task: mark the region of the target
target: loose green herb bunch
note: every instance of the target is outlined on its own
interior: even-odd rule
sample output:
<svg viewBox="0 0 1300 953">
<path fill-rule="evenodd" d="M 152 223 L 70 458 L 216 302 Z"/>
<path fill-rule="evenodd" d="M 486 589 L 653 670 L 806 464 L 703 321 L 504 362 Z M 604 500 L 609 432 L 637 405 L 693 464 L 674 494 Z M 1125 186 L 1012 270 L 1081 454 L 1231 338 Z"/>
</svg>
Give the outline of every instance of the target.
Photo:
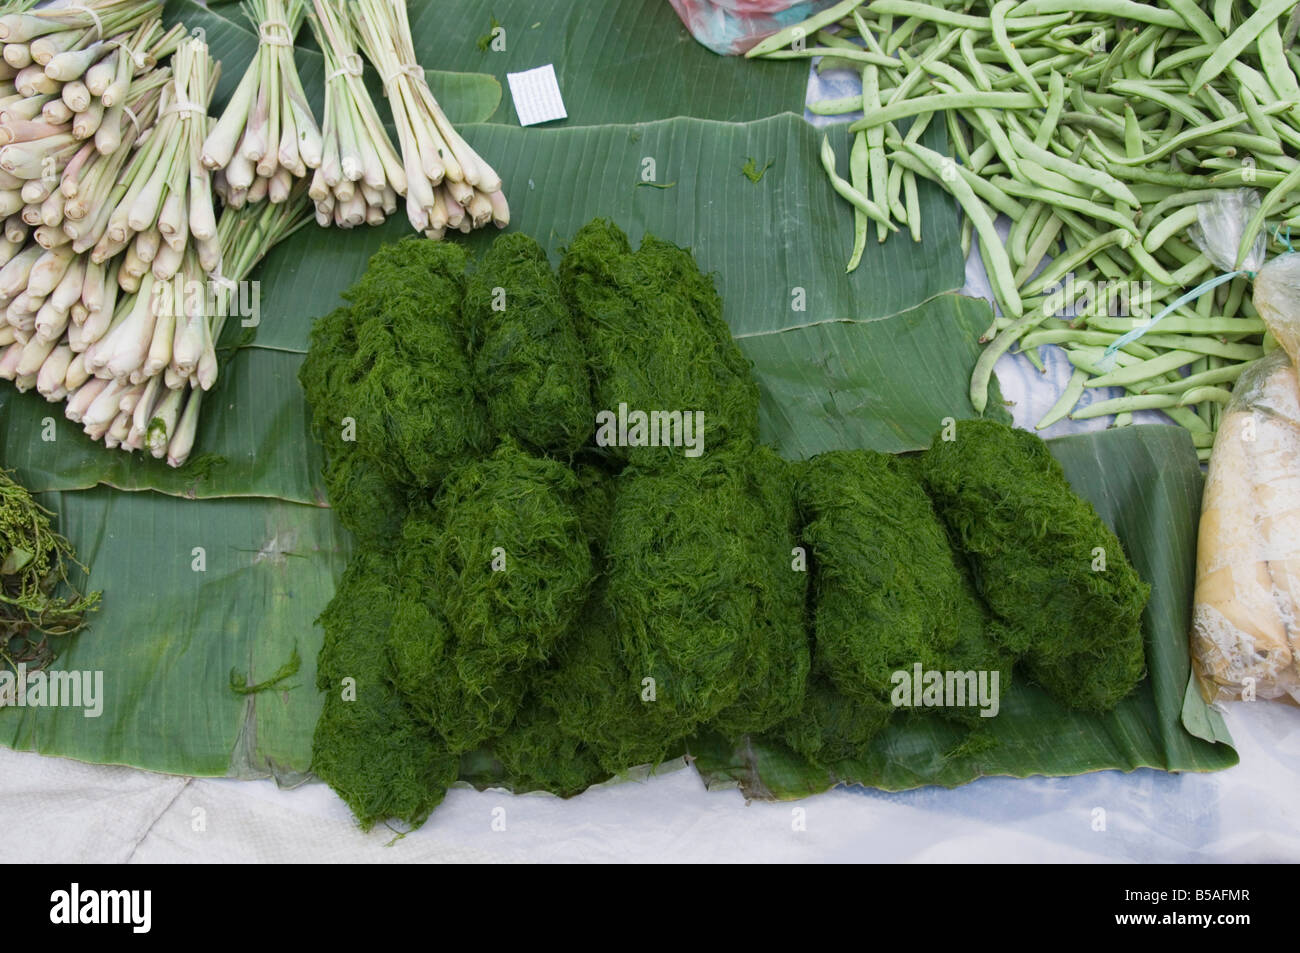
<svg viewBox="0 0 1300 953">
<path fill-rule="evenodd" d="M 315 769 L 346 799 L 364 827 L 394 817 L 417 826 L 440 801 L 463 756 L 478 766 L 495 758 L 496 783 L 569 795 L 637 767 L 681 755 L 697 732 L 715 732 L 738 742 L 750 733 L 789 747 L 823 770 L 861 757 L 897 714 L 890 685 L 898 670 L 996 671 L 1005 690 L 1018 655 L 1045 687 L 1071 706 L 1107 708 L 1136 684 L 1127 632 L 1145 594 L 1115 545 L 1109 552 L 1118 599 L 1073 574 L 1069 604 L 1028 600 L 1040 615 L 1011 612 L 983 578 L 985 550 L 957 531 L 957 508 L 932 504 L 921 476 L 951 471 L 978 484 L 989 479 L 977 447 L 997 457 L 1034 506 L 1030 521 L 1058 520 L 1085 543 L 1114 538 L 1042 458 L 1042 442 L 999 426 L 959 432 L 974 448 L 950 461 L 939 448 L 917 461 L 851 450 L 792 465 L 758 442 L 757 385 L 724 324 L 716 292 L 686 251 L 647 235 L 636 252 L 618 228 L 599 220 L 578 231 L 556 277 L 538 243 L 516 234 L 499 238 L 465 283 L 465 257 L 457 247 L 409 239 L 382 249 L 343 307 L 318 321 L 301 375 L 328 458 L 326 481 L 331 500 L 359 547 L 321 623 L 327 632 L 318 669 L 326 701 L 314 742 Z M 598 447 L 591 414 L 620 405 L 705 411 L 708 435 L 699 457 L 673 447 Z M 1057 583 L 1051 565 L 1069 556 L 1063 539 L 1011 533 L 996 519 L 991 524 L 1031 587 Z M 1084 613 L 1119 613 L 1110 636 L 1082 641 L 1076 627 Z M 972 732 L 981 722 L 976 708 L 939 710 Z M 1081 692 L 1064 683 L 1063 671 L 1087 687 Z M 1090 667 L 1093 654 L 1122 652 Z"/>
<path fill-rule="evenodd" d="M 82 570 L 68 541 L 52 529 L 50 512 L 38 504 L 27 490 L 0 469 L 0 660 L 10 666 L 22 661 L 33 667 L 45 666 L 54 656 L 47 637 L 67 636 L 80 630 L 86 624 L 86 615 L 99 605 L 100 592 L 79 593 L 68 576 Z"/>
</svg>

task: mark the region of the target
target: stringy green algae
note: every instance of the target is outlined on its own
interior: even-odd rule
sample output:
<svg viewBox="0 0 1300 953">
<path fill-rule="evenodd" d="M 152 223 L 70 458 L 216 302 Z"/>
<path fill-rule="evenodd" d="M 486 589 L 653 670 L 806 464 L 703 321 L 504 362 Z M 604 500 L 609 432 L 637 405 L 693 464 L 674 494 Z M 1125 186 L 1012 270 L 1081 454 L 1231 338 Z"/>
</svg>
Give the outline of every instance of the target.
<svg viewBox="0 0 1300 953">
<path fill-rule="evenodd" d="M 453 470 L 432 507 L 414 510 L 404 526 L 399 564 L 399 609 L 387 636 L 397 684 L 414 707 L 456 752 L 469 751 L 506 730 L 528 689 L 530 671 L 549 658 L 583 606 L 592 576 L 592 558 L 572 500 L 579 482 L 564 464 L 529 454 L 507 439 L 489 459 L 469 462 Z"/>
<path fill-rule="evenodd" d="M 921 485 L 905 462 L 890 455 L 859 450 L 827 452 L 802 465 L 797 493 L 804 520 L 803 538 L 815 569 L 813 661 L 816 681 L 802 712 L 786 726 L 784 736 L 789 745 L 815 762 L 827 764 L 859 755 L 896 711 L 892 700 L 895 671 L 911 672 L 917 662 L 927 671 L 999 671 L 1000 692 L 1009 689 L 1012 659 L 995 648 L 988 614 L 965 579 L 941 523 Z M 967 720 L 978 716 L 978 708 L 938 708 L 934 713 Z"/>
<path fill-rule="evenodd" d="M 573 309 L 587 353 L 596 409 L 617 413 L 622 403 L 631 411 L 704 411 L 706 453 L 731 441 L 757 442 L 758 393 L 749 362 L 739 351 L 722 316 L 721 301 L 711 280 L 700 273 L 690 252 L 648 234 L 634 253 L 625 234 L 608 221 L 595 220 L 578 231 L 567 250 L 560 269 L 561 283 Z M 616 454 L 643 465 L 666 465 L 680 458 L 681 447 L 618 447 Z"/>
<path fill-rule="evenodd" d="M 327 633 L 318 668 L 326 703 L 314 738 L 314 769 L 345 798 L 364 827 L 392 817 L 418 826 L 456 778 L 460 756 L 495 758 L 500 784 L 572 795 L 612 776 L 679 756 L 695 733 L 759 734 L 826 768 L 862 757 L 892 717 L 941 717 L 981 727 L 978 708 L 931 708 L 900 716 L 890 697 L 896 670 L 997 671 L 1005 694 L 1016 654 L 1025 654 L 1034 677 L 1069 703 L 1100 708 L 1130 688 L 1142 666 L 1136 616 L 1146 595 L 1110 534 L 1069 490 L 1037 437 L 962 424 L 956 453 L 940 446 L 919 460 L 846 450 L 791 465 L 757 442 L 757 387 L 721 316 L 721 302 L 688 252 L 648 235 L 634 252 L 621 230 L 598 219 L 573 237 L 556 280 L 538 244 L 518 234 L 498 237 L 466 284 L 464 255 L 455 246 L 412 239 L 382 249 L 341 309 L 318 320 L 301 376 L 327 456 L 326 487 L 332 504 L 359 548 L 321 622 Z M 593 440 L 595 411 L 704 410 L 704 454 L 690 459 L 681 447 L 597 447 Z M 1105 545 L 1112 575 L 1093 581 L 1058 565 L 1077 546 Z M 343 700 L 342 679 L 355 679 L 356 701 Z M 491 308 L 503 288 L 505 311 Z"/>
<path fill-rule="evenodd" d="M 494 432 L 511 435 L 534 450 L 568 457 L 589 441 L 595 425 L 585 355 L 571 314 L 543 249 L 534 239 L 518 232 L 497 237 L 466 288 L 465 304 L 479 394 L 487 408 Z"/>
<path fill-rule="evenodd" d="M 796 541 L 792 489 L 784 464 L 772 451 L 719 450 L 653 472 L 632 467 L 621 475 L 606 552 L 607 602 L 616 623 L 620 648 L 634 674 L 655 679 L 656 709 L 685 733 L 708 721 L 735 734 L 766 728 L 797 710 L 809 664 L 804 623 L 806 574 L 792 569 L 792 548 Z"/>
<path fill-rule="evenodd" d="M 391 818 L 419 827 L 442 799 L 459 772 L 459 761 L 434 734 L 426 729 L 391 684 L 388 660 L 383 648 L 395 594 L 390 584 L 396 577 L 392 558 L 365 548 L 354 556 L 338 585 L 337 593 L 319 620 L 326 634 L 318 662 L 317 687 L 325 693 L 323 710 L 316 726 L 313 745 L 313 770 L 346 801 L 364 830 Z"/>
<path fill-rule="evenodd" d="M 484 412 L 475 397 L 461 307 L 466 263 L 465 253 L 454 244 L 411 238 L 381 248 L 372 258 L 362 279 L 343 296 L 349 304 L 316 324 L 300 377 L 313 410 L 313 426 L 329 446 L 343 439 L 348 421 L 354 421 L 356 450 L 392 484 L 435 487 L 454 464 L 490 445 Z"/>
<path fill-rule="evenodd" d="M 1119 542 L 1090 504 L 1072 492 L 1059 464 L 1037 436 L 993 421 L 975 420 L 958 423 L 952 440 L 937 437 L 919 462 L 923 479 L 956 544 L 969 558 L 976 587 L 991 609 L 1004 621 L 1012 649 L 1023 655 L 1029 676 L 1069 708 L 1106 712 L 1132 691 L 1144 674 L 1144 657 L 1141 618 L 1150 590 L 1126 559 Z"/>
</svg>

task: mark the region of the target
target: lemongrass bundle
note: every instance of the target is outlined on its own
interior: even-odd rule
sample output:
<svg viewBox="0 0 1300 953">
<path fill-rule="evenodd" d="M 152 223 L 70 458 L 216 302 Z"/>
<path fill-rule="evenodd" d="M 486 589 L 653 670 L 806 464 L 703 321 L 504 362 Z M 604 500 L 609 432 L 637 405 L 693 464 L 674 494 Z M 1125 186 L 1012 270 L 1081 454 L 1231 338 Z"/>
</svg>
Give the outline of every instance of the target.
<svg viewBox="0 0 1300 953">
<path fill-rule="evenodd" d="M 306 0 L 248 0 L 245 11 L 259 33 L 258 50 L 221 116 L 202 145 L 202 162 L 207 169 L 219 172 L 224 201 L 234 208 L 264 199 L 281 204 L 288 199 L 294 180 L 306 176 L 308 170 L 320 167 L 322 153 L 322 137 L 301 84 L 293 57 L 293 41 L 305 16 Z"/>
<path fill-rule="evenodd" d="M 312 31 L 325 56 L 325 107 L 322 127 L 323 143 L 322 161 L 311 182 L 310 195 L 314 202 L 317 222 L 325 228 L 332 224 L 342 228 L 380 224 L 397 209 L 397 196 L 406 194 L 406 177 L 402 162 L 390 140 L 363 81 L 363 66 L 346 0 L 313 0 Z"/>
<path fill-rule="evenodd" d="M 172 58 L 170 81 L 161 89 L 158 120 L 127 162 L 99 213 L 107 223 L 90 251 L 92 261 L 100 264 L 124 252 L 126 256 L 118 278 L 125 290 L 132 290 L 165 241 L 175 256 L 193 241 L 206 271 L 214 270 L 219 260 L 210 177 L 200 160 L 202 141 L 207 131 L 207 109 L 218 71 L 202 40 L 190 39 L 182 43 Z"/>
<path fill-rule="evenodd" d="M 396 125 L 406 180 L 406 207 L 411 226 L 432 238 L 441 238 L 450 228 L 466 232 L 492 222 L 503 228 L 509 223 L 509 209 L 499 176 L 454 129 L 427 85 L 424 73 L 416 61 L 405 0 L 354 0 L 349 6 L 365 54 L 379 71 Z"/>
</svg>

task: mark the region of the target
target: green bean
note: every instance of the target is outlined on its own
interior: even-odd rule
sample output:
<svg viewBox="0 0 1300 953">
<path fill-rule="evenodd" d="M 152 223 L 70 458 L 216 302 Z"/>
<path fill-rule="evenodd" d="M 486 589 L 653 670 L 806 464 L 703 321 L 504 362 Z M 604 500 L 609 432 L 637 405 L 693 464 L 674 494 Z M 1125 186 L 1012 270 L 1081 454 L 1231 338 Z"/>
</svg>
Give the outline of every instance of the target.
<svg viewBox="0 0 1300 953">
<path fill-rule="evenodd" d="M 903 118 L 940 110 L 960 109 L 1031 109 L 1035 105 L 1033 97 L 1028 93 L 977 92 L 973 93 L 951 93 L 926 96 L 903 102 L 891 102 L 873 116 L 866 117 L 853 123 L 849 129 L 854 132 L 867 129 Z"/>
<path fill-rule="evenodd" d="M 1204 124 L 1210 121 L 1206 115 L 1198 110 L 1186 99 L 1171 95 L 1148 82 L 1141 82 L 1129 80 L 1117 80 L 1111 87 L 1124 95 L 1147 100 L 1171 112 L 1182 116 L 1194 124 Z"/>
<path fill-rule="evenodd" d="M 1250 44 L 1256 40 L 1266 27 L 1294 7 L 1294 0 L 1263 0 L 1258 9 L 1243 23 L 1229 34 L 1223 43 L 1219 44 L 1199 69 L 1191 86 L 1194 91 L 1219 75 Z M 1261 50 L 1261 58 L 1267 75 L 1270 65 L 1263 61 L 1263 54 Z"/>
<path fill-rule="evenodd" d="M 981 352 L 977 359 L 972 375 L 970 389 L 970 400 L 977 413 L 983 413 L 987 406 L 988 398 L 988 390 L 996 363 L 1022 336 L 1048 318 L 1049 314 L 1040 308 L 1026 314 L 1010 326 L 998 334 Z"/>
<path fill-rule="evenodd" d="M 1059 192 L 1023 183 L 1009 178 L 995 177 L 993 183 L 1012 196 L 1043 201 L 1056 206 L 1089 215 L 1131 232 L 1134 237 L 1141 237 L 1132 219 L 1127 216 L 1088 200 L 1081 199 Z"/>
<path fill-rule="evenodd" d="M 840 2 L 798 24 L 786 28 L 761 41 L 744 54 L 748 58 L 767 55 L 778 50 L 797 39 L 808 35 L 839 20 L 861 4 L 861 0 L 842 0 Z"/>
<path fill-rule="evenodd" d="M 1242 343 L 1223 342 L 1211 337 L 1157 333 L 1147 335 L 1142 339 L 1152 346 L 1157 346 L 1201 354 L 1212 355 L 1242 361 L 1253 360 L 1263 355 L 1262 346 Z"/>
<path fill-rule="evenodd" d="M 829 138 L 824 136 L 821 151 L 822 163 L 836 192 L 873 220 L 896 231 L 897 227 L 892 224 L 882 208 L 862 194 L 836 172 L 834 151 L 829 142 Z"/>
<path fill-rule="evenodd" d="M 905 169 L 898 161 L 891 162 L 887 187 L 887 207 L 892 217 L 898 221 L 910 224 L 908 220 L 908 213 L 902 202 L 902 179 Z"/>
<path fill-rule="evenodd" d="M 991 181 L 974 174 L 968 169 L 954 162 L 950 167 L 956 175 L 960 175 L 981 200 L 997 211 L 1016 221 L 1025 215 L 1025 207 L 1006 194 Z M 907 169 L 936 181 L 947 182 L 940 177 L 935 175 L 925 163 L 906 153 L 895 152 L 888 155 L 889 160 L 903 165 Z M 898 148 L 908 144 L 899 141 Z M 887 140 L 893 149 L 893 140 Z"/>
<path fill-rule="evenodd" d="M 1070 415 L 1071 419 L 1080 420 L 1139 410 L 1156 410 L 1177 406 L 1177 398 L 1169 395 L 1145 394 L 1138 394 L 1098 401 L 1075 410 Z"/>
<path fill-rule="evenodd" d="M 850 153 L 849 166 L 851 184 L 865 196 L 869 190 L 868 160 L 869 148 L 865 133 L 857 133 L 854 138 Z M 854 210 L 855 232 L 854 245 L 845 273 L 852 273 L 858 266 L 865 249 L 869 220 L 865 212 L 856 206 Z"/>
<path fill-rule="evenodd" d="M 888 106 L 905 101 L 912 91 L 927 76 L 923 66 L 929 62 L 938 60 L 947 55 L 958 41 L 962 31 L 953 31 L 928 48 L 923 56 L 908 66 L 908 72 L 896 88 L 886 104 Z M 909 55 L 904 62 L 912 59 Z M 900 59 L 905 54 L 900 52 Z"/>
<path fill-rule="evenodd" d="M 1152 378 L 1187 365 L 1198 359 L 1199 354 L 1187 351 L 1173 350 L 1152 359 L 1135 363 L 1103 374 L 1088 381 L 1086 386 L 1091 387 L 1122 386 Z"/>
<path fill-rule="evenodd" d="M 1033 202 L 1025 208 L 1025 212 L 1017 219 L 1013 221 L 1006 244 L 1013 266 L 1019 269 L 1023 264 L 1027 255 L 1029 237 L 1035 228 L 1038 220 L 1044 214 L 1051 214 L 1046 211 L 1046 206 L 1040 202 Z M 1018 286 L 1022 283 L 1017 281 Z"/>
<path fill-rule="evenodd" d="M 1167 33 L 1166 28 L 1158 28 L 1149 32 L 1153 39 L 1141 45 L 1136 69 L 1139 76 L 1149 78 L 1153 75 L 1156 52 L 1162 44 Z"/>
<path fill-rule="evenodd" d="M 920 242 L 922 238 L 921 225 L 921 212 L 918 188 L 915 175 L 910 169 L 904 172 L 903 183 L 907 214 L 907 222 L 913 241 Z"/>
<path fill-rule="evenodd" d="M 855 112 L 862 109 L 862 95 L 848 97 L 830 98 L 814 101 L 808 104 L 806 108 L 815 115 L 839 115 L 850 112 Z"/>
<path fill-rule="evenodd" d="M 974 173 L 992 174 L 992 169 L 1000 165 L 1005 170 L 1005 164 L 1000 163 L 990 164 L 996 153 L 996 149 L 992 141 L 985 139 L 978 147 L 969 153 L 970 162 L 967 167 Z"/>
<path fill-rule="evenodd" d="M 1017 285 L 1022 286 L 1033 274 L 1043 260 L 1052 249 L 1061 231 L 1063 221 L 1053 212 L 1049 212 L 1045 221 L 1036 230 L 1030 239 L 1023 263 L 1014 276 Z"/>
<path fill-rule="evenodd" d="M 1211 386 L 1189 388 L 1178 401 L 1179 406 L 1197 405 L 1212 402 L 1220 404 L 1226 404 L 1231 400 L 1232 392 L 1223 388 Z"/>
<path fill-rule="evenodd" d="M 1050 140 L 1052 134 L 1060 120 L 1065 101 L 1064 78 L 1058 71 L 1052 70 L 1049 77 L 1046 110 L 1034 138 L 1034 143 L 1041 148 L 1046 148 Z"/>
<path fill-rule="evenodd" d="M 913 16 L 905 19 L 901 25 L 888 36 L 884 48 L 887 54 L 893 53 L 899 49 L 923 22 L 920 18 Z"/>
<path fill-rule="evenodd" d="M 1264 332 L 1267 328 L 1262 320 L 1242 317 L 1191 317 L 1171 315 L 1161 320 L 1158 326 L 1162 333 L 1177 334 L 1211 335 L 1243 333 L 1251 334 Z M 1099 316 L 1090 320 L 1089 325 L 1105 331 L 1124 332 L 1147 325 L 1149 321 L 1133 318 Z"/>
<path fill-rule="evenodd" d="M 1133 241 L 1133 235 L 1125 229 L 1116 229 L 1096 236 L 1072 252 L 1059 256 L 1041 273 L 1021 290 L 1025 294 L 1036 294 L 1060 280 L 1081 264 L 1094 258 L 1104 248 L 1118 244 L 1126 244 Z"/>
<path fill-rule="evenodd" d="M 816 33 L 815 39 L 820 43 L 826 46 L 836 47 L 841 49 L 858 50 L 861 49 L 846 37 L 837 33 L 832 33 L 824 28 Z"/>
<path fill-rule="evenodd" d="M 820 47 L 808 47 L 801 50 L 779 50 L 765 55 L 766 59 L 781 60 L 795 60 L 823 56 L 829 56 L 841 60 L 896 68 L 898 60 L 855 47 L 851 49 Z"/>
<path fill-rule="evenodd" d="M 983 91 L 992 91 L 992 86 L 985 72 L 981 67 L 974 47 L 972 31 L 962 31 L 959 41 L 959 48 L 962 56 L 967 65 L 967 69 L 978 87 Z"/>
<path fill-rule="evenodd" d="M 1064 390 L 1053 405 L 1035 426 L 1035 430 L 1042 430 L 1053 425 L 1068 415 L 1083 394 L 1084 382 L 1088 376 L 1087 372 L 1075 367 Z"/>
<path fill-rule="evenodd" d="M 1151 279 L 1161 284 L 1173 284 L 1173 275 L 1168 271 L 1148 253 L 1140 242 L 1135 242 L 1125 248 L 1125 251 Z"/>
<path fill-rule="evenodd" d="M 1151 387 L 1151 392 L 1171 394 L 1180 393 L 1190 388 L 1233 382 L 1238 379 L 1245 370 L 1254 364 L 1253 360 L 1234 364 L 1193 375 L 1181 377 L 1176 381 Z"/>
<path fill-rule="evenodd" d="M 1213 10 L 1214 22 L 1218 29 L 1225 35 L 1232 31 L 1232 17 L 1234 4 L 1233 0 L 1213 0 Z"/>
<path fill-rule="evenodd" d="M 958 172 L 953 161 L 918 144 L 890 142 L 891 149 L 901 147 L 927 166 L 931 172 L 939 176 L 960 205 L 981 239 L 990 281 L 1005 311 L 1017 317 L 1023 314 L 1021 299 L 1015 287 L 1009 258 L 991 217 L 965 177 Z"/>
<path fill-rule="evenodd" d="M 927 3 L 913 2 L 913 0 L 874 0 L 869 7 L 870 12 L 876 14 L 886 13 L 939 23 L 955 27 L 986 31 L 990 29 L 989 21 L 985 18 L 955 13 Z"/>
<path fill-rule="evenodd" d="M 1013 23 L 1017 19 L 1063 12 L 1077 13 L 1081 6 L 1086 6 L 1088 13 L 1181 29 L 1187 25 L 1181 16 L 1173 11 L 1132 0 L 1087 0 L 1086 5 L 1079 0 L 1028 0 L 1018 4 L 1010 19 Z"/>
<path fill-rule="evenodd" d="M 1046 108 L 1048 100 L 1008 36 L 1006 18 L 1007 12 L 1017 6 L 1017 0 L 998 0 L 991 9 L 990 25 L 995 45 L 1004 55 L 1013 72 L 1023 81 L 1040 106 Z"/>
<path fill-rule="evenodd" d="M 1243 112 L 1239 112 L 1230 117 L 1187 130 L 1167 141 L 1152 152 L 1136 159 L 1123 158 L 1114 160 L 1119 164 L 1126 165 L 1149 164 L 1177 150 L 1187 144 L 1216 133 L 1229 131 L 1235 126 L 1248 121 L 1250 117 Z M 1274 103 L 1260 108 L 1266 113 L 1270 114 L 1280 111 L 1286 104 Z"/>
<path fill-rule="evenodd" d="M 1021 156 L 1065 177 L 1079 182 L 1113 196 L 1135 207 L 1140 204 L 1127 185 L 1105 172 L 1062 159 L 1049 151 L 1041 148 L 1024 136 L 1013 131 L 1010 136 L 1011 144 Z"/>
<path fill-rule="evenodd" d="M 1268 215 L 1281 204 L 1285 195 L 1300 187 L 1300 168 L 1287 175 L 1281 182 L 1271 188 L 1262 200 L 1259 207 L 1252 216 L 1243 232 L 1235 266 L 1240 270 L 1250 253 Z"/>
</svg>

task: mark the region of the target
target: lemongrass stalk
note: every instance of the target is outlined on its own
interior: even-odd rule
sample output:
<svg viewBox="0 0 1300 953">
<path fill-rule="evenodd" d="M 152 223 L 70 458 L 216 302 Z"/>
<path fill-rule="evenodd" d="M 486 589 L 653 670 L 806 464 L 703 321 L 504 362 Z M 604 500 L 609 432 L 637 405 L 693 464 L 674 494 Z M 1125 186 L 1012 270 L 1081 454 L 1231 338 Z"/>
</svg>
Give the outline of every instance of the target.
<svg viewBox="0 0 1300 953">
<path fill-rule="evenodd" d="M 117 405 L 123 392 L 132 385 L 123 380 L 111 380 L 90 402 L 83 414 L 80 422 L 89 430 L 108 427 L 119 412 Z"/>
<path fill-rule="evenodd" d="M 175 432 L 167 447 L 167 464 L 174 468 L 179 468 L 186 463 L 192 451 L 197 431 L 197 425 L 204 391 L 192 389 Z"/>
<path fill-rule="evenodd" d="M 75 114 L 73 118 L 72 131 L 75 138 L 84 140 L 93 136 L 103 122 L 104 108 L 101 101 L 94 101 L 84 110 Z"/>
<path fill-rule="evenodd" d="M 168 389 L 156 406 L 146 428 L 145 442 L 153 457 L 160 459 L 166 455 L 168 446 L 182 410 L 186 389 L 182 387 Z"/>
<path fill-rule="evenodd" d="M 8 43 L 4 45 L 3 56 L 6 63 L 16 72 L 30 66 L 33 62 L 29 43 Z"/>
<path fill-rule="evenodd" d="M 31 121 L 42 112 L 45 103 L 53 97 L 47 94 L 34 96 L 23 97 L 4 106 L 0 111 L 0 121 L 7 124 L 19 121 Z"/>
<path fill-rule="evenodd" d="M 75 255 L 71 248 L 64 247 L 43 252 L 31 267 L 27 277 L 26 290 L 31 296 L 43 298 L 49 294 L 63 277 L 70 266 Z"/>
<path fill-rule="evenodd" d="M 42 224 L 33 231 L 33 239 L 43 248 L 48 250 L 66 246 L 71 247 L 71 240 L 61 227 Z"/>
<path fill-rule="evenodd" d="M 56 189 L 41 203 L 40 212 L 40 220 L 43 225 L 52 227 L 60 224 L 63 220 L 65 199 L 61 192 Z"/>
<path fill-rule="evenodd" d="M 39 368 L 37 383 L 37 390 L 48 399 L 57 392 L 67 393 L 65 383 L 68 368 L 74 356 L 72 350 L 65 343 L 53 349 Z"/>
<path fill-rule="evenodd" d="M 63 383 L 64 390 L 70 394 L 80 388 L 91 377 L 85 367 L 83 355 L 79 353 L 74 353 L 69 363 Z"/>
<path fill-rule="evenodd" d="M 105 48 L 102 43 L 96 43 L 81 49 L 58 53 L 48 60 L 44 66 L 46 76 L 57 81 L 67 83 L 81 78 L 103 55 Z"/>
<path fill-rule="evenodd" d="M 57 340 L 47 340 L 34 335 L 24 346 L 15 370 L 15 376 L 20 377 L 37 374 L 41 366 L 57 345 Z"/>
<path fill-rule="evenodd" d="M 139 233 L 135 236 L 132 247 L 136 259 L 143 265 L 148 265 L 152 263 L 157 254 L 162 241 L 161 233 L 156 227 Z"/>
<path fill-rule="evenodd" d="M 120 49 L 112 49 L 109 53 L 87 70 L 83 80 L 86 87 L 93 96 L 100 97 L 112 82 L 116 73 L 118 58 L 122 55 Z"/>
<path fill-rule="evenodd" d="M 7 261 L 0 271 L 0 298 L 11 299 L 27 287 L 27 280 L 30 276 L 32 268 L 44 253 L 39 247 L 29 246 Z"/>
<path fill-rule="evenodd" d="M 162 375 L 155 375 L 148 380 L 132 411 L 132 426 L 131 431 L 133 435 L 143 436 L 148 426 L 149 421 L 158 402 L 158 399 L 163 387 Z"/>
<path fill-rule="evenodd" d="M 91 377 L 74 390 L 70 388 L 71 395 L 65 406 L 65 417 L 75 423 L 81 423 L 86 410 L 90 405 L 109 384 L 107 380 Z"/>
</svg>

